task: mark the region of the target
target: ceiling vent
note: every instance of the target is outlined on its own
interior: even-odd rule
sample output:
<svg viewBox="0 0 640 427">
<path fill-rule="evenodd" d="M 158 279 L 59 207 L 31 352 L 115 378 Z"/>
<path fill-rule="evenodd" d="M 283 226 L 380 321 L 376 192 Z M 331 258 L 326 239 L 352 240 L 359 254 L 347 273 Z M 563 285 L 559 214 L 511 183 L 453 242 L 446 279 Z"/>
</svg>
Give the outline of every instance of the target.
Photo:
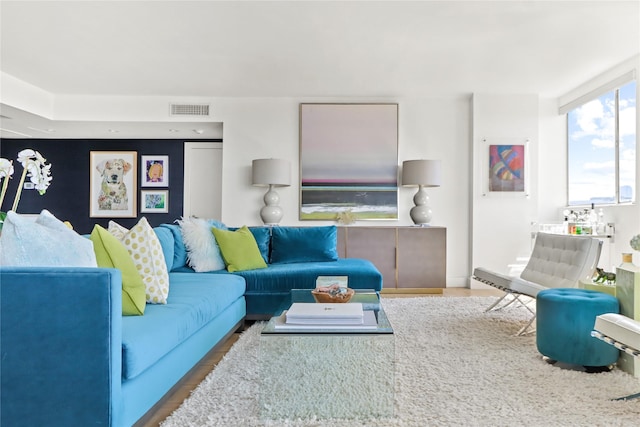
<svg viewBox="0 0 640 427">
<path fill-rule="evenodd" d="M 170 116 L 210 116 L 210 104 L 183 104 L 172 103 L 170 106 Z"/>
</svg>

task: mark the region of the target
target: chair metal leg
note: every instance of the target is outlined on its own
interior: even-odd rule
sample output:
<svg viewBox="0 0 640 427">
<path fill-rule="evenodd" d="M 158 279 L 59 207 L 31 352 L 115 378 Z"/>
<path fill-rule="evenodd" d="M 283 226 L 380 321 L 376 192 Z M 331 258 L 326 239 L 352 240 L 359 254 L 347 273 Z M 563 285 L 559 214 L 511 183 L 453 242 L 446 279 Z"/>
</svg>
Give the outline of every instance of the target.
<svg viewBox="0 0 640 427">
<path fill-rule="evenodd" d="M 504 307 L 500 307 L 496 308 L 495 307 L 508 296 L 512 294 L 509 294 L 511 293 L 505 292 L 503 296 L 499 298 L 486 309 L 485 308 L 485 313 L 490 311 L 494 309 L 498 310 Z M 507 305 L 509 304 L 514 301 L 510 301 L 512 302 L 507 303 Z"/>
<path fill-rule="evenodd" d="M 531 327 L 536 317 L 536 311 L 528 305 L 536 300 L 525 295 L 505 291 L 504 295 L 498 299 L 485 309 L 484 313 L 491 311 L 499 311 L 515 303 L 527 309 L 532 314 L 531 318 L 526 325 L 521 328 L 516 334 L 516 336 L 522 336 L 531 334 L 535 332 L 535 328 L 531 329 Z M 512 298 L 510 300 L 501 305 L 499 304 L 502 302 L 509 296 Z M 531 299 L 528 301 L 523 301 L 520 297 L 526 297 Z"/>
<path fill-rule="evenodd" d="M 535 303 L 535 299 L 525 295 L 519 294 L 516 297 L 516 298 L 520 305 L 527 309 L 531 314 L 535 314 L 535 310 L 530 307 L 529 305 L 533 302 Z M 525 302 L 520 298 L 523 297 L 529 298 L 529 300 Z"/>
<path fill-rule="evenodd" d="M 516 334 L 516 336 L 523 336 L 531 334 L 536 332 L 536 328 L 530 329 L 529 329 L 535 320 L 536 318 L 536 314 L 534 313 L 532 317 L 525 326 L 522 327 Z"/>
<path fill-rule="evenodd" d="M 599 339 L 613 346 L 623 352 L 635 357 L 640 357 L 640 351 L 621 342 L 609 336 L 605 335 L 601 331 L 591 330 L 591 336 L 595 338 Z M 623 401 L 635 399 L 640 397 L 640 393 L 637 393 L 626 396 L 617 398 L 610 400 L 617 401 Z"/>
<path fill-rule="evenodd" d="M 626 396 L 613 399 L 611 400 L 616 401 L 623 401 L 630 400 L 638 398 L 640 398 L 640 392 L 638 393 L 637 393 Z"/>
</svg>

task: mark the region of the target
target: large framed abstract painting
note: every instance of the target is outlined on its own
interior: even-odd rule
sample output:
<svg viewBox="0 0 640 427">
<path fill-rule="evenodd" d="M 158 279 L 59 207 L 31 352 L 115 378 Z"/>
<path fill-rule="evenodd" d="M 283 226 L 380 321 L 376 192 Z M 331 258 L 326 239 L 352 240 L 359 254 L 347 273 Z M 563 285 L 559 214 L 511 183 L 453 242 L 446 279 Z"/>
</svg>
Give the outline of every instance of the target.
<svg viewBox="0 0 640 427">
<path fill-rule="evenodd" d="M 398 219 L 398 104 L 306 104 L 300 104 L 300 220 L 334 220 L 347 217 L 351 220 Z"/>
<path fill-rule="evenodd" d="M 486 178 L 487 180 L 489 193 L 526 193 L 528 185 L 527 178 L 528 169 L 527 164 L 527 142 L 521 141 L 516 142 L 512 141 L 499 142 L 485 141 L 487 146 L 488 154 L 488 166 Z"/>
</svg>

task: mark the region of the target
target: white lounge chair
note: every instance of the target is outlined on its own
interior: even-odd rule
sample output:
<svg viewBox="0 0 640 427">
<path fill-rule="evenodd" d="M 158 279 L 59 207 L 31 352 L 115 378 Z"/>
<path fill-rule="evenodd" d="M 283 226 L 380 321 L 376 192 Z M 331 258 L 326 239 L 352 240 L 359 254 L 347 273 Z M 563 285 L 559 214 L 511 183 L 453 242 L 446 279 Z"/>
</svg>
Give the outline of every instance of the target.
<svg viewBox="0 0 640 427">
<path fill-rule="evenodd" d="M 594 329 L 591 333 L 592 336 L 602 340 L 605 342 L 614 346 L 620 350 L 635 357 L 640 357 L 640 322 L 620 314 L 612 313 L 606 313 L 596 317 Z M 631 395 L 614 399 L 615 400 L 628 400 L 640 397 L 640 393 L 636 393 Z"/>
<path fill-rule="evenodd" d="M 540 291 L 550 288 L 569 288 L 578 287 L 580 280 L 591 280 L 599 259 L 602 245 L 601 240 L 587 236 L 583 236 L 537 233 L 533 250 L 526 266 L 519 277 L 503 275 L 480 267 L 474 269 L 472 278 L 501 290 L 506 293 L 485 310 L 499 310 L 514 303 L 520 303 L 530 311 L 532 316 L 528 323 L 518 331 L 517 336 L 531 333 L 535 330 L 530 328 L 535 319 L 535 309 L 530 306 Z M 528 297 L 528 301 L 521 298 Z"/>
</svg>

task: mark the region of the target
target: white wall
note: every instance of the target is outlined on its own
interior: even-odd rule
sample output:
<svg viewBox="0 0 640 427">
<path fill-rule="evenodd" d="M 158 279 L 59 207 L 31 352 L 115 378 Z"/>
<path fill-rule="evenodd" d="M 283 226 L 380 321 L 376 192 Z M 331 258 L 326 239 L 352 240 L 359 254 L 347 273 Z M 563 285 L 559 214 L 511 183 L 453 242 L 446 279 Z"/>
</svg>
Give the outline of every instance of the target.
<svg viewBox="0 0 640 427">
<path fill-rule="evenodd" d="M 473 190 L 470 196 L 472 203 L 471 263 L 473 267 L 483 267 L 505 274 L 509 273 L 509 265 L 518 263 L 518 258 L 527 257 L 531 250 L 531 224 L 536 221 L 537 215 L 538 185 L 538 152 L 539 148 L 538 129 L 538 95 L 511 95 L 473 94 L 473 133 L 472 137 L 473 167 Z M 507 145 L 514 144 L 524 144 L 528 147 L 525 156 L 525 178 L 527 185 L 526 192 L 488 192 L 488 156 L 487 152 L 489 144 Z M 472 280 L 471 284 L 474 288 L 476 283 Z"/>
</svg>

